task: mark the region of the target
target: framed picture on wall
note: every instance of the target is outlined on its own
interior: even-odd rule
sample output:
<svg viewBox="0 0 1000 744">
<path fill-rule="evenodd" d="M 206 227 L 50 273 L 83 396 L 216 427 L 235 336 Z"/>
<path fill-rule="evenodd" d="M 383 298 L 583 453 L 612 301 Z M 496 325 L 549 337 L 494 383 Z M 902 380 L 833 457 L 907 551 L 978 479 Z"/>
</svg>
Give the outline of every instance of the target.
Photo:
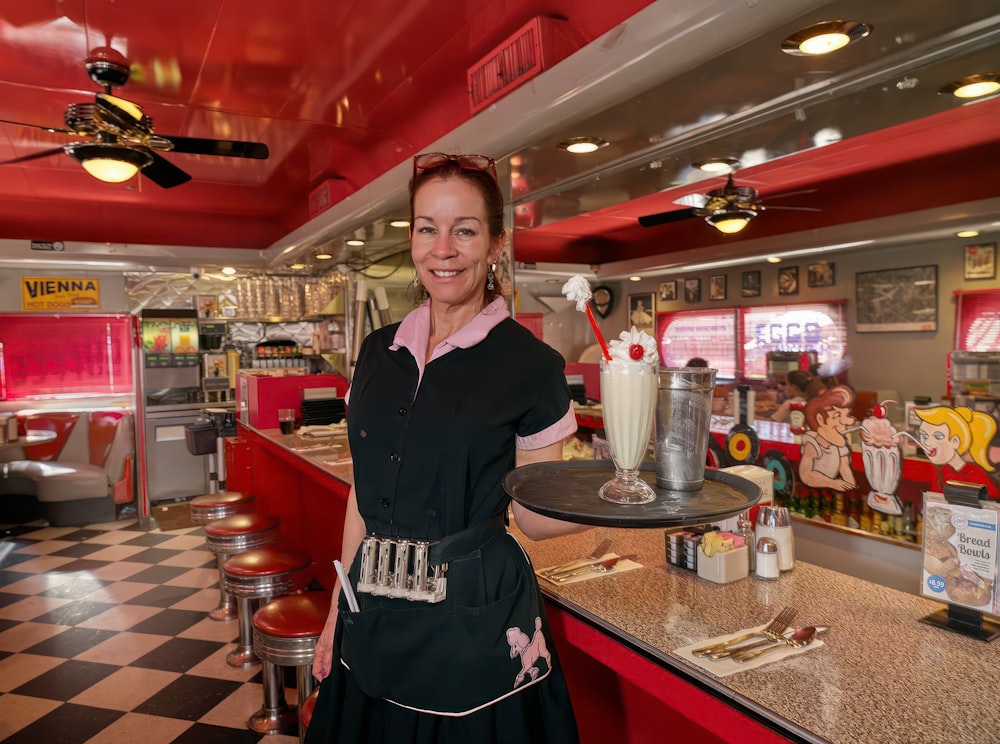
<svg viewBox="0 0 1000 744">
<path fill-rule="evenodd" d="M 967 245 L 964 250 L 964 280 L 993 279 L 996 275 L 996 243 L 989 244 Z"/>
<path fill-rule="evenodd" d="M 653 293 L 641 294 L 629 295 L 629 322 L 631 326 L 635 326 L 637 330 L 644 330 L 651 333 L 653 326 L 654 300 Z"/>
<path fill-rule="evenodd" d="M 717 275 L 710 278 L 710 284 L 709 299 L 714 301 L 727 300 L 727 275 Z"/>
<path fill-rule="evenodd" d="M 825 260 L 807 265 L 807 283 L 809 288 L 815 288 L 830 287 L 835 285 L 835 267 L 833 263 Z"/>
<path fill-rule="evenodd" d="M 743 298 L 752 297 L 759 297 L 761 294 L 761 271 L 757 270 L 747 271 L 742 273 L 741 282 L 741 294 Z"/>
<path fill-rule="evenodd" d="M 913 332 L 937 330 L 937 265 L 920 266 L 856 273 L 857 332 Z"/>
<path fill-rule="evenodd" d="M 677 280 L 670 280 L 659 284 L 659 298 L 661 302 L 675 301 L 677 298 Z"/>
<path fill-rule="evenodd" d="M 778 269 L 778 295 L 796 295 L 799 291 L 799 285 L 798 266 L 790 266 L 788 267 L 782 267 Z"/>
<path fill-rule="evenodd" d="M 701 301 L 701 278 L 689 278 L 684 280 L 684 297 L 686 303 L 697 303 Z"/>
</svg>

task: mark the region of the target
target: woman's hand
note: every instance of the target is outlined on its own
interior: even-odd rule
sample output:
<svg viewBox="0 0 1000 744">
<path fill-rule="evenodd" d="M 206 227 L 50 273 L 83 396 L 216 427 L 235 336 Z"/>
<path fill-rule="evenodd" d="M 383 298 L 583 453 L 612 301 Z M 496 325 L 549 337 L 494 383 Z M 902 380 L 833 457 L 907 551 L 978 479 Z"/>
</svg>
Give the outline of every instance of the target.
<svg viewBox="0 0 1000 744">
<path fill-rule="evenodd" d="M 317 680 L 321 681 L 327 677 L 332 669 L 333 659 L 333 647 L 334 637 L 338 615 L 338 609 L 336 601 L 332 603 L 329 615 L 315 647 L 312 674 Z"/>
</svg>

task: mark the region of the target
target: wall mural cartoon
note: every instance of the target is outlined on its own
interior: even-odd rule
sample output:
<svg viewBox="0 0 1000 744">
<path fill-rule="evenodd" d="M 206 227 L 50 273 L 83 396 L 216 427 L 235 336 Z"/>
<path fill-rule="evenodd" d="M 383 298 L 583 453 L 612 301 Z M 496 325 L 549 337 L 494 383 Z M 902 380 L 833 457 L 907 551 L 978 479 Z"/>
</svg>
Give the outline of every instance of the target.
<svg viewBox="0 0 1000 744">
<path fill-rule="evenodd" d="M 944 481 L 955 480 L 985 485 L 990 498 L 1000 498 L 1000 486 L 991 474 L 997 471 L 989 457 L 989 449 L 997 428 L 997 423 L 990 415 L 963 407 L 938 406 L 927 408 L 914 409 L 914 413 L 921 421 L 917 434 L 919 445 L 925 452 L 929 460 L 939 468 L 939 489 L 943 488 Z"/>
<path fill-rule="evenodd" d="M 887 417 L 887 403 L 896 401 L 883 401 L 875 406 L 871 415 L 862 421 L 860 429 L 863 467 L 870 486 L 867 502 L 872 509 L 889 515 L 903 515 L 902 503 L 896 494 L 902 471 L 902 437 L 907 436 L 913 439 L 908 433 L 897 431 Z"/>
<path fill-rule="evenodd" d="M 855 397 L 854 390 L 848 385 L 836 385 L 819 394 L 806 403 L 805 414 L 808 430 L 802 435 L 801 458 L 799 468 L 799 478 L 805 485 L 815 488 L 823 488 L 843 492 L 855 489 L 857 485 L 851 465 L 851 452 L 847 437 L 848 432 L 856 430 L 856 421 L 851 412 Z"/>
</svg>

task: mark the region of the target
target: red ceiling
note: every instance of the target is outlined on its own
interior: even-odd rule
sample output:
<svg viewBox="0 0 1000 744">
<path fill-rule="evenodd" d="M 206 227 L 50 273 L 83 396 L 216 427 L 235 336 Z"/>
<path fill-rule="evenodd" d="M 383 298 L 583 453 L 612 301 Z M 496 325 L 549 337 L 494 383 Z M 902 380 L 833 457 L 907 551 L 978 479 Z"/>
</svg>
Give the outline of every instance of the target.
<svg viewBox="0 0 1000 744">
<path fill-rule="evenodd" d="M 437 0 L 275 3 L 271 0 L 180 0 L 153 4 L 139 0 L 24 0 L 6 5 L 0 25 L 0 119 L 60 128 L 67 104 L 88 101 L 96 91 L 82 65 L 92 48 L 112 46 L 133 62 L 133 77 L 119 93 L 144 107 L 159 134 L 261 141 L 270 147 L 271 159 L 263 161 L 169 153 L 164 157 L 192 175 L 193 181 L 167 191 L 140 177 L 120 186 L 96 181 L 64 154 L 0 168 L 0 238 L 251 248 L 263 249 L 306 221 L 309 190 L 328 178 L 342 179 L 342 197 L 369 182 L 468 119 L 465 70 L 532 17 L 540 15 L 567 18 L 585 44 L 646 6 L 651 0 L 622 0 L 612 3 L 565 0 Z M 0 162 L 62 145 L 75 138 L 5 123 L 0 126 Z"/>
</svg>

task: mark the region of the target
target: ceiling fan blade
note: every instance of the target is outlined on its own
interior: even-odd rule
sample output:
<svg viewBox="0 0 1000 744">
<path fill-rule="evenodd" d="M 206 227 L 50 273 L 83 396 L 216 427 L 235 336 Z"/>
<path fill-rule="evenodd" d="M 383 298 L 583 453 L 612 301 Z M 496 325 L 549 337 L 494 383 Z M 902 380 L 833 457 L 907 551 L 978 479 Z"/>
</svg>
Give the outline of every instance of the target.
<svg viewBox="0 0 1000 744">
<path fill-rule="evenodd" d="M 10 124 L 18 126 L 24 126 L 39 129 L 47 132 L 61 134 L 76 134 L 76 132 L 66 129 L 57 128 L 9 120 L 0 119 L 0 123 Z"/>
<path fill-rule="evenodd" d="M 171 188 L 187 182 L 191 180 L 191 176 L 153 151 L 142 148 L 152 156 L 152 162 L 142 169 L 141 173 L 162 188 Z"/>
<path fill-rule="evenodd" d="M 763 205 L 763 209 L 767 211 L 775 210 L 792 211 L 815 212 L 819 212 L 824 211 L 820 208 L 785 206 Z"/>
<path fill-rule="evenodd" d="M 41 151 L 9 160 L 0 162 L 0 165 L 7 165 L 31 161 L 64 152 L 64 148 L 59 147 L 52 149 Z"/>
<path fill-rule="evenodd" d="M 779 193 L 765 197 L 765 201 L 769 201 L 777 199 L 783 199 L 788 197 L 801 195 L 814 193 L 818 191 L 818 189 L 814 188 L 812 189 L 808 189 Z"/>
<path fill-rule="evenodd" d="M 672 203 L 683 206 L 701 208 L 705 207 L 711 198 L 709 195 L 698 193 L 692 193 L 680 197 Z"/>
<path fill-rule="evenodd" d="M 183 137 L 166 135 L 165 138 L 173 144 L 173 151 L 183 153 L 256 159 L 267 159 L 269 155 L 268 147 L 262 143 L 242 141 L 233 141 Z"/>
<path fill-rule="evenodd" d="M 644 227 L 653 227 L 678 221 L 696 216 L 698 213 L 696 208 L 689 208 L 687 209 L 677 210 L 642 216 L 638 218 L 639 224 Z"/>
</svg>

